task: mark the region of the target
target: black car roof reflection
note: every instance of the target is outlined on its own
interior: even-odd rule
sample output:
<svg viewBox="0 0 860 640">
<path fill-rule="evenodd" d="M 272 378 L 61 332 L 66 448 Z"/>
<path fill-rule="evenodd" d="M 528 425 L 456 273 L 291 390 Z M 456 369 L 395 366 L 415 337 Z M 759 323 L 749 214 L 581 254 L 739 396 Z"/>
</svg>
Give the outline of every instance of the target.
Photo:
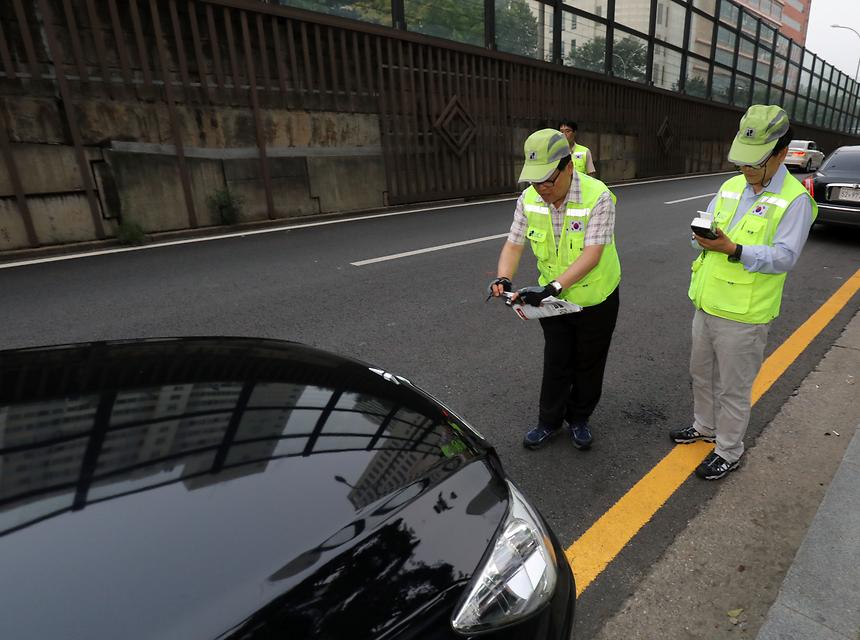
<svg viewBox="0 0 860 640">
<path fill-rule="evenodd" d="M 0 469 L 0 536 L 69 511 L 84 509 L 87 505 L 180 482 L 190 491 L 225 479 L 263 471 L 271 460 L 353 450 L 378 451 L 375 461 L 353 485 L 338 475 L 334 478 L 350 487 L 349 499 L 357 510 L 410 484 L 442 461 L 474 452 L 478 444 L 469 438 L 459 421 L 401 380 L 360 363 L 296 344 L 250 339 L 181 339 L 90 344 L 12 351 L 0 354 Z"/>
</svg>

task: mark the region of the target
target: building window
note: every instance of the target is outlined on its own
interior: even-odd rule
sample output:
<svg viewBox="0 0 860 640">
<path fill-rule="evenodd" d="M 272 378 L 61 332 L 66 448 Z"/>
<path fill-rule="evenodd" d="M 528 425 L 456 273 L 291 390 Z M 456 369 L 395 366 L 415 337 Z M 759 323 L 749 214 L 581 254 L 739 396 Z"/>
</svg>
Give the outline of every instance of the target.
<svg viewBox="0 0 860 640">
<path fill-rule="evenodd" d="M 577 15 L 575 14 L 571 14 L 570 28 L 574 31 L 577 27 Z"/>
<path fill-rule="evenodd" d="M 783 24 L 797 31 L 801 31 L 801 27 L 800 23 L 793 19 L 787 16 L 783 16 Z"/>
</svg>

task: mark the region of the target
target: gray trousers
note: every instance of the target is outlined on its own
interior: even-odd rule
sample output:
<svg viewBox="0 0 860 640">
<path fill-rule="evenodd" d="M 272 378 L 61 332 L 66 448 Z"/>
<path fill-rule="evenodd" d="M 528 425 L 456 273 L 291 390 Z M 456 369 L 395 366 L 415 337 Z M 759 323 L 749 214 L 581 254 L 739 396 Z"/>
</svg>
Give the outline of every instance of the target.
<svg viewBox="0 0 860 640">
<path fill-rule="evenodd" d="M 694 428 L 704 435 L 716 435 L 716 453 L 729 462 L 737 461 L 744 452 L 743 439 L 749 423 L 752 385 L 761 367 L 769 328 L 769 324 L 746 324 L 713 316 L 701 310 L 696 310 L 692 327 L 692 346 L 690 364 L 694 403 Z"/>
</svg>

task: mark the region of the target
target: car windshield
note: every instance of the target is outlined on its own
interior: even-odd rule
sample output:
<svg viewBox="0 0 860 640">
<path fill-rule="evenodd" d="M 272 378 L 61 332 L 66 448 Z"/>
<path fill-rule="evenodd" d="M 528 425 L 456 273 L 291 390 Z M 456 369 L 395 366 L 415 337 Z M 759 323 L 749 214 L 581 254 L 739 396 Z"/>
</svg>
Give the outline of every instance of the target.
<svg viewBox="0 0 860 640">
<path fill-rule="evenodd" d="M 844 172 L 854 172 L 860 178 L 860 147 L 853 149 L 846 149 L 838 150 L 829 157 L 821 168 L 821 171 L 830 170 L 838 170 Z"/>
<path fill-rule="evenodd" d="M 802 149 L 806 149 L 809 141 L 792 140 L 789 144 L 789 148 Z"/>
</svg>

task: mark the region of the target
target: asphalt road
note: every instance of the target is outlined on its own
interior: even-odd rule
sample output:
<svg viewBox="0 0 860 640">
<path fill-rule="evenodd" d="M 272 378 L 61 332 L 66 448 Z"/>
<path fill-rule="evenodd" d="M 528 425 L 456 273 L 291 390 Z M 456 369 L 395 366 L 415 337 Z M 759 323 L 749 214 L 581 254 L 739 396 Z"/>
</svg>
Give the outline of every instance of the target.
<svg viewBox="0 0 860 640">
<path fill-rule="evenodd" d="M 93 340 L 186 335 L 260 336 L 301 341 L 365 360 L 411 379 L 459 412 L 495 444 L 508 471 L 547 517 L 567 547 L 671 449 L 668 429 L 689 423 L 691 411 L 688 365 L 691 306 L 686 296 L 693 250 L 689 247 L 689 221 L 710 199 L 703 197 L 673 204 L 665 202 L 714 193 L 726 175 L 618 187 L 617 241 L 622 264 L 621 309 L 607 368 L 603 399 L 592 420 L 596 443 L 590 452 L 579 452 L 560 437 L 545 449 L 534 453 L 521 448 L 522 433 L 535 421 L 542 356 L 542 337 L 538 324 L 519 320 L 499 302 L 484 303 L 486 285 L 493 276 L 502 238 L 360 266 L 352 262 L 506 233 L 510 223 L 514 200 L 457 207 L 0 270 L 0 348 Z M 717 488 L 691 477 L 578 600 L 576 637 L 590 638 L 635 587 L 643 574 Z M 782 316 L 771 326 L 768 353 L 777 347 L 860 267 L 860 230 L 817 225 L 786 288 Z M 857 295 L 755 407 L 748 436 L 749 445 L 816 364 L 860 306 Z M 524 258 L 515 286 L 536 284 L 533 260 Z"/>
</svg>

